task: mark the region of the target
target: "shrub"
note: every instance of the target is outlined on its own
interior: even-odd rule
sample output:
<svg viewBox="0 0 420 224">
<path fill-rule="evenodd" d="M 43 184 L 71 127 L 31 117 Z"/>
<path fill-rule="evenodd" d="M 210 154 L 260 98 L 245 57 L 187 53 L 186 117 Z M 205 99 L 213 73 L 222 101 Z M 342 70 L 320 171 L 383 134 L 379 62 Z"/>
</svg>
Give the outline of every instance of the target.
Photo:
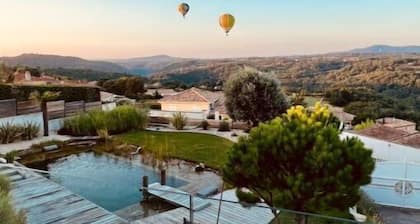
<svg viewBox="0 0 420 224">
<path fill-rule="evenodd" d="M 218 131 L 225 132 L 227 132 L 231 130 L 230 127 L 229 123 L 225 121 L 221 121 L 219 124 L 219 128 Z"/>
<path fill-rule="evenodd" d="M 10 184 L 6 177 L 2 176 L 0 176 L 0 213 L 1 221 L 2 223 L 13 224 L 24 224 L 26 223 L 26 219 L 25 215 L 22 211 L 18 212 L 14 209 L 12 205 L 12 201 L 9 195 L 10 188 Z"/>
<path fill-rule="evenodd" d="M 237 188 L 236 191 L 236 196 L 238 197 L 239 201 L 251 204 L 254 204 L 260 202 L 260 199 L 251 192 L 247 192 L 243 191 L 239 188 Z"/>
<path fill-rule="evenodd" d="M 207 120 L 204 120 L 202 121 L 200 126 L 201 126 L 203 130 L 208 130 L 209 124 Z"/>
<path fill-rule="evenodd" d="M 121 106 L 111 111 L 93 111 L 81 114 L 69 119 L 65 120 L 63 128 L 59 133 L 62 134 L 68 134 L 78 136 L 92 136 L 97 135 L 99 130 L 107 130 L 111 134 L 116 134 L 132 130 L 142 130 L 146 128 L 148 124 L 148 114 L 147 110 L 135 108 L 134 106 Z"/>
<path fill-rule="evenodd" d="M 5 159 L 6 159 L 8 163 L 13 163 L 15 161 L 15 157 L 16 157 L 18 153 L 15 149 L 14 151 L 9 152 L 5 154 Z"/>
<path fill-rule="evenodd" d="M 10 183 L 6 177 L 2 175 L 0 175 L 0 192 L 9 192 L 10 190 Z"/>
<path fill-rule="evenodd" d="M 0 125 L 0 140 L 1 144 L 6 144 L 11 143 L 19 139 L 22 135 L 22 127 L 17 125 L 14 125 L 8 122 Z"/>
<path fill-rule="evenodd" d="M 27 122 L 23 125 L 22 132 L 22 139 L 27 140 L 31 140 L 37 137 L 39 137 L 38 136 L 40 132 L 40 125 L 36 123 L 32 122 Z"/>
<path fill-rule="evenodd" d="M 368 120 L 362 122 L 354 127 L 355 130 L 360 131 L 364 129 L 370 128 L 371 127 L 375 125 L 375 122 L 373 120 L 369 119 L 366 119 Z"/>
<path fill-rule="evenodd" d="M 187 123 L 188 119 L 185 115 L 180 112 L 176 112 L 178 113 L 174 113 L 171 120 L 171 124 L 178 130 L 183 130 Z"/>
</svg>

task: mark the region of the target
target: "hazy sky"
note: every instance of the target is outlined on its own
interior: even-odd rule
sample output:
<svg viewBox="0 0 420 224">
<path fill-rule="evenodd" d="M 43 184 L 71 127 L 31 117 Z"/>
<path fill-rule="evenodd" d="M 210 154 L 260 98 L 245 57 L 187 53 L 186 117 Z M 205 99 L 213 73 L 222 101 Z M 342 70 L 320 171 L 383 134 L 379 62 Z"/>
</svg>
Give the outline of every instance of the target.
<svg viewBox="0 0 420 224">
<path fill-rule="evenodd" d="M 88 58 L 120 58 L 163 54 L 186 57 L 218 57 L 263 56 L 319 53 L 351 49 L 379 43 L 397 45 L 420 45 L 420 0 L 238 0 L 184 0 L 192 6 L 189 14 L 185 20 L 177 13 L 177 5 L 182 1 L 174 0 L 0 0 L 0 55 L 14 56 L 23 53 L 43 53 L 78 56 Z M 218 16 L 226 12 L 232 13 L 238 21 L 228 38 L 218 26 Z"/>
</svg>

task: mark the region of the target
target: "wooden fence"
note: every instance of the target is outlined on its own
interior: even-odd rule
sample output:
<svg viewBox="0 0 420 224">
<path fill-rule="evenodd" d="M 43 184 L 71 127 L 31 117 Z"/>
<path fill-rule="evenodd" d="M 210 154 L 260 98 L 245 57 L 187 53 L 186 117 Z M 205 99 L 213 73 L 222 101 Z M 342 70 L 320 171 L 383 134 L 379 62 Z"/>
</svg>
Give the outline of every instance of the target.
<svg viewBox="0 0 420 224">
<path fill-rule="evenodd" d="M 76 114 L 94 110 L 102 110 L 102 102 L 92 102 L 86 103 L 83 101 L 66 102 L 64 101 L 52 101 L 47 103 L 47 111 L 49 120 L 67 117 L 76 115 Z M 7 100 L 0 100 L 0 118 L 6 117 L 10 117 L 15 116 L 41 112 L 41 105 L 35 101 L 17 101 L 14 99 L 9 99 Z"/>
<path fill-rule="evenodd" d="M 17 116 L 16 115 L 16 110 L 17 112 L 16 105 L 16 100 L 14 99 L 9 99 L 7 100 L 0 100 L 0 118 L 3 117 Z"/>
<path fill-rule="evenodd" d="M 35 113 L 41 112 L 41 108 L 39 103 L 35 101 L 31 100 L 27 100 L 29 101 L 18 101 L 16 107 L 17 115 L 21 115 Z"/>
</svg>

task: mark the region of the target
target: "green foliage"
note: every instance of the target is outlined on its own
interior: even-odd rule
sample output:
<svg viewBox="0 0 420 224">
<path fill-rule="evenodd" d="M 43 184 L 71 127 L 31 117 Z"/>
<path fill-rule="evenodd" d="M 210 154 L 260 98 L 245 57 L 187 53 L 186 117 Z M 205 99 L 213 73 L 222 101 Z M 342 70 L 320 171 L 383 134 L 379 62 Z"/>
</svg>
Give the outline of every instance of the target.
<svg viewBox="0 0 420 224">
<path fill-rule="evenodd" d="M 17 155 L 18 155 L 18 151 L 14 150 L 12 151 L 11 151 L 5 154 L 5 157 L 4 157 L 8 163 L 12 163 L 14 162 Z"/>
<path fill-rule="evenodd" d="M 146 91 L 145 87 L 144 86 L 144 81 L 142 78 L 138 77 L 124 77 L 119 79 L 113 80 L 109 80 L 102 82 L 98 83 L 99 85 L 105 89 L 105 91 L 113 93 L 119 95 L 123 95 L 130 98 L 136 99 L 141 97 Z"/>
<path fill-rule="evenodd" d="M 171 121 L 170 121 L 173 127 L 178 130 L 183 130 L 184 128 L 187 124 L 188 119 L 183 113 L 179 112 L 172 114 L 172 116 Z"/>
<path fill-rule="evenodd" d="M 135 130 L 142 130 L 146 128 L 148 124 L 148 113 L 146 110 L 133 107 L 134 106 L 121 106 L 111 111 L 93 111 L 81 114 L 71 118 L 64 120 L 64 126 L 60 133 L 65 133 L 77 136 L 88 136 L 97 135 L 99 130 L 106 130 L 113 134 L 121 133 L 126 131 Z"/>
<path fill-rule="evenodd" d="M 312 113 L 300 106 L 291 108 L 288 113 L 265 124 L 261 124 L 256 128 L 252 129 L 249 136 L 240 138 L 239 142 L 234 145 L 229 155 L 228 161 L 223 169 L 224 180 L 238 187 L 244 187 L 249 189 L 257 196 L 263 199 L 268 205 L 283 208 L 301 211 L 326 213 L 344 211 L 359 201 L 359 187 L 370 183 L 370 176 L 374 168 L 374 161 L 371 156 L 373 152 L 365 148 L 362 142 L 356 138 L 340 139 L 339 132 L 335 126 L 329 123 L 331 115 L 326 107 L 321 107 L 317 105 Z"/>
<path fill-rule="evenodd" d="M 367 120 L 362 122 L 354 127 L 354 130 L 358 131 L 369 128 L 375 125 L 375 122 L 373 120 L 367 119 Z"/>
<path fill-rule="evenodd" d="M 12 123 L 8 122 L 7 122 L 0 125 L 0 142 L 1 144 L 5 144 L 12 143 L 21 138 L 22 134 L 22 126 L 18 125 L 13 125 Z"/>
<path fill-rule="evenodd" d="M 1 223 L 14 224 L 24 224 L 26 223 L 26 219 L 25 215 L 22 211 L 18 212 L 13 208 L 12 203 L 11 197 L 9 196 L 10 188 L 10 184 L 7 178 L 3 176 L 0 175 L 0 213 Z"/>
<path fill-rule="evenodd" d="M 231 130 L 230 128 L 230 124 L 226 121 L 221 121 L 219 124 L 219 126 L 218 131 L 223 132 L 227 132 Z"/>
<path fill-rule="evenodd" d="M 415 88 L 408 88 L 404 89 L 400 87 L 390 86 L 385 87 L 379 87 L 375 89 L 359 88 L 355 88 L 335 89 L 327 92 L 326 96 L 329 103 L 338 106 L 344 106 L 344 111 L 356 115 L 353 124 L 358 124 L 368 119 L 373 120 L 384 117 L 393 117 L 410 120 L 416 122 L 419 127 L 420 125 L 420 90 Z"/>
<path fill-rule="evenodd" d="M 203 130 L 208 130 L 209 124 L 207 120 L 203 120 L 200 125 Z"/>
<path fill-rule="evenodd" d="M 57 99 L 60 97 L 61 93 L 61 92 L 46 91 L 41 94 L 39 91 L 35 90 L 36 91 L 31 92 L 28 98 L 30 100 L 32 100 L 39 103 L 44 102 L 52 101 Z"/>
<path fill-rule="evenodd" d="M 40 132 L 40 125 L 36 123 L 32 122 L 25 122 L 22 127 L 22 139 L 25 140 L 31 140 L 37 137 L 39 137 L 38 136 Z"/>
<path fill-rule="evenodd" d="M 40 131 L 40 126 L 37 124 L 33 122 L 27 122 L 22 125 L 15 125 L 9 122 L 7 122 L 0 125 L 0 142 L 1 144 L 5 144 L 12 143 L 18 140 L 32 140 L 32 139 L 37 137 Z"/>
<path fill-rule="evenodd" d="M 11 187 L 10 183 L 6 176 L 0 175 L 0 192 L 9 192 L 11 188 Z"/>
<path fill-rule="evenodd" d="M 86 69 L 77 69 L 55 68 L 50 68 L 48 69 L 44 69 L 43 71 L 47 74 L 51 74 L 56 76 L 60 76 L 76 80 L 85 80 L 92 81 L 106 79 L 116 79 L 128 76 L 131 76 L 127 74 L 118 73 L 104 72 L 94 70 Z"/>
<path fill-rule="evenodd" d="M 100 101 L 100 89 L 95 87 L 66 86 L 22 86 L 20 85 L 16 86 L 10 85 L 0 84 L 0 100 L 7 99 L 15 98 L 20 101 L 28 100 L 30 97 L 30 95 L 37 91 L 42 96 L 46 92 L 56 93 L 61 92 L 60 96 L 57 97 L 56 100 L 64 100 L 68 102 L 83 100 L 86 102 L 93 102 Z"/>
<path fill-rule="evenodd" d="M 375 120 L 381 117 L 381 111 L 382 109 L 380 105 L 376 102 L 369 102 L 355 101 L 357 102 L 352 102 L 348 104 L 348 105 L 344 107 L 344 111 L 353 114 L 357 115 L 356 116 L 353 121 L 353 124 L 358 124 L 369 119 L 374 120 Z"/>
<path fill-rule="evenodd" d="M 237 188 L 236 191 L 236 196 L 238 197 L 239 201 L 251 204 L 255 204 L 261 201 L 256 195 L 251 192 L 247 192 L 243 191 L 239 188 Z"/>
<path fill-rule="evenodd" d="M 278 81 L 266 75 L 254 70 L 245 69 L 237 74 L 232 75 L 225 85 L 225 93 L 226 99 L 225 103 L 230 117 L 231 117 L 235 120 L 241 120 L 251 122 L 253 126 L 257 126 L 260 122 L 264 122 L 272 119 L 284 112 L 285 112 L 288 107 L 288 103 L 286 98 L 281 89 Z"/>
</svg>

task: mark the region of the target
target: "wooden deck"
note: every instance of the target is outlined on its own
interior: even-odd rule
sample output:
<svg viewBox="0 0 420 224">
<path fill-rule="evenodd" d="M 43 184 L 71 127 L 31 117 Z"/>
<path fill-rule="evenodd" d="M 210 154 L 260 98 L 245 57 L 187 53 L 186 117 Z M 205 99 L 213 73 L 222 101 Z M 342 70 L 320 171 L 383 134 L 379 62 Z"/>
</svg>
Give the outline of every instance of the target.
<svg viewBox="0 0 420 224">
<path fill-rule="evenodd" d="M 0 165 L 0 173 L 8 176 L 12 183 L 12 190 L 11 192 L 15 207 L 26 212 L 27 220 L 28 224 L 78 224 L 96 223 L 97 224 L 122 224 L 127 222 L 121 218 L 76 194 L 66 189 L 62 186 L 42 176 L 29 171 L 23 171 L 17 168 L 5 167 Z"/>
<path fill-rule="evenodd" d="M 189 194 L 185 192 L 175 188 L 168 186 L 163 186 L 158 183 L 154 183 L 154 184 L 149 185 L 150 191 L 149 189 L 149 194 L 160 198 L 168 202 L 177 206 L 180 206 L 189 209 L 190 207 L 190 199 Z M 196 211 L 200 210 L 210 205 L 211 204 L 207 201 L 200 198 L 194 197 L 193 200 L 193 210 Z M 155 190 L 152 189 L 157 189 Z"/>
<path fill-rule="evenodd" d="M 219 220 L 219 224 L 265 224 L 270 222 L 274 217 L 270 209 L 258 207 L 244 207 L 238 203 L 222 202 Z M 182 207 L 173 210 L 136 221 L 135 224 L 183 224 L 183 218 L 189 219 L 189 207 L 183 206 L 185 203 L 183 197 L 179 202 L 173 201 L 172 203 L 177 204 Z M 198 210 L 194 209 L 194 224 L 201 224 L 216 223 L 219 205 L 219 201 L 210 199 L 199 199 L 204 203 L 208 205 Z M 237 201 L 234 190 L 224 191 L 223 199 L 231 201 Z M 160 184 L 151 184 L 148 188 L 160 188 Z M 168 187 L 164 187 L 165 191 L 171 189 L 178 193 L 178 189 Z M 155 194 L 156 190 L 152 192 L 148 191 L 159 198 L 159 194 Z M 213 199 L 219 199 L 221 195 L 215 195 Z M 162 199 L 167 200 L 166 193 Z M 171 200 L 174 200 L 175 196 L 171 196 Z M 198 198 L 194 197 L 194 203 Z"/>
</svg>

